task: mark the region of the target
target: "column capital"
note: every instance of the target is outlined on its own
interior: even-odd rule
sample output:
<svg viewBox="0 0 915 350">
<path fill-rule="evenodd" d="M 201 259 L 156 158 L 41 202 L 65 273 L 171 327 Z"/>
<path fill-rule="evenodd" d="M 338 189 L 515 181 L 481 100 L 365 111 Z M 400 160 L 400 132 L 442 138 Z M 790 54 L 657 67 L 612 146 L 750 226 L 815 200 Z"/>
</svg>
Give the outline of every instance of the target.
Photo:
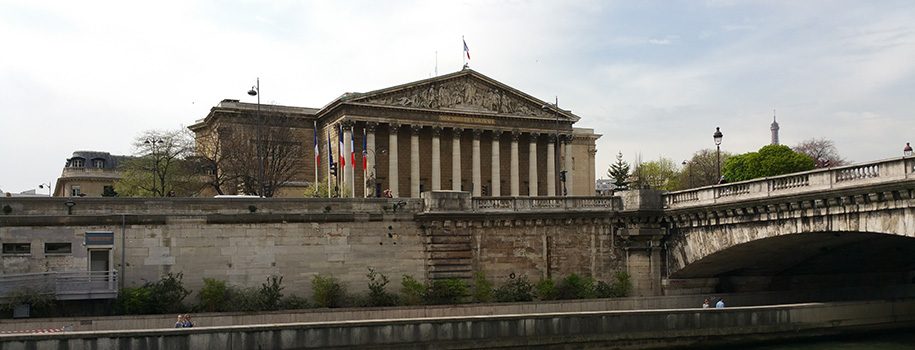
<svg viewBox="0 0 915 350">
<path fill-rule="evenodd" d="M 365 127 L 367 132 L 374 133 L 379 124 L 376 122 L 366 122 Z"/>
<path fill-rule="evenodd" d="M 439 126 L 436 126 L 432 127 L 433 136 L 437 137 L 441 136 L 441 135 L 443 128 Z"/>
<path fill-rule="evenodd" d="M 493 130 L 488 130 L 492 135 L 493 138 L 497 140 L 498 140 L 504 131 L 503 130 L 495 129 L 491 129 Z"/>
<path fill-rule="evenodd" d="M 456 128 L 452 128 L 452 135 L 454 135 L 454 137 L 460 137 L 461 135 L 465 130 L 465 129 L 454 127 Z M 467 130 L 469 130 L 468 128 Z"/>
<path fill-rule="evenodd" d="M 418 135 L 419 133 L 423 128 L 423 126 L 421 125 L 410 125 L 410 129 L 412 134 L 414 135 Z"/>
<path fill-rule="evenodd" d="M 483 130 L 479 129 L 473 129 L 471 130 L 473 138 L 473 139 L 478 140 L 480 139 L 483 132 Z"/>
<path fill-rule="evenodd" d="M 564 134 L 565 135 L 561 135 L 561 139 L 564 144 L 569 144 L 571 143 L 573 139 L 572 135 Z"/>
<path fill-rule="evenodd" d="M 390 131 L 395 131 L 399 130 L 402 125 L 402 124 L 395 122 L 390 122 L 392 123 L 388 123 L 389 132 Z"/>
<path fill-rule="evenodd" d="M 549 134 L 548 133 L 547 138 L 548 143 L 555 143 L 557 142 L 557 138 L 559 138 L 559 135 L 555 134 Z"/>
<path fill-rule="evenodd" d="M 531 140 L 531 142 L 536 142 L 536 139 L 539 137 L 540 133 L 538 132 L 531 132 L 529 133 Z"/>
<path fill-rule="evenodd" d="M 514 142 L 518 142 L 522 133 L 517 130 L 512 130 L 510 133 L 512 141 Z"/>
<path fill-rule="evenodd" d="M 355 122 L 347 119 L 348 120 L 345 120 L 341 121 L 341 126 L 342 126 L 344 130 L 349 130 L 351 131 L 353 129 Z"/>
</svg>

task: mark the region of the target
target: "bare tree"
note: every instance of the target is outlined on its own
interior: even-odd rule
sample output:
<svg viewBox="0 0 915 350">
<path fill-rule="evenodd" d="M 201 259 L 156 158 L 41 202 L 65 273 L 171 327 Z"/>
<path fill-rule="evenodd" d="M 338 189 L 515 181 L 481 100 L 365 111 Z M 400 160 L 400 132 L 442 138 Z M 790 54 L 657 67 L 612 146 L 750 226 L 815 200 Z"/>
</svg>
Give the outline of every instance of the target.
<svg viewBox="0 0 915 350">
<path fill-rule="evenodd" d="M 794 151 L 804 154 L 813 159 L 817 168 L 845 165 L 848 162 L 840 156 L 832 140 L 821 138 L 812 138 L 802 141 L 792 148 Z"/>
<path fill-rule="evenodd" d="M 272 198 L 278 189 L 286 185 L 295 178 L 304 167 L 307 154 L 303 143 L 304 137 L 296 133 L 288 127 L 276 126 L 264 127 L 261 142 L 260 153 L 257 146 L 257 139 L 254 135 L 255 131 L 238 127 L 223 126 L 218 128 L 216 133 L 197 136 L 198 154 L 205 159 L 208 170 L 208 185 L 220 194 L 233 191 L 232 186 L 248 194 L 254 194 Z M 260 166 L 263 166 L 263 179 L 260 175 Z"/>
<path fill-rule="evenodd" d="M 712 149 L 703 149 L 695 153 L 690 160 L 686 162 L 680 174 L 679 188 L 683 189 L 699 187 L 711 185 L 718 183 L 717 166 L 716 167 L 717 157 L 716 150 Z M 721 161 L 722 167 L 731 154 L 723 151 L 721 154 Z"/>
</svg>

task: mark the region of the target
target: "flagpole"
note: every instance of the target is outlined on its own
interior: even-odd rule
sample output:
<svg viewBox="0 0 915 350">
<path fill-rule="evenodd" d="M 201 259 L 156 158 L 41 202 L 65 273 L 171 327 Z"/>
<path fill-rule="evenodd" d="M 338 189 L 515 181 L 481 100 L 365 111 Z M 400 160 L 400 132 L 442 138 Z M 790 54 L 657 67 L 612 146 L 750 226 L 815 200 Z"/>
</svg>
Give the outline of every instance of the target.
<svg viewBox="0 0 915 350">
<path fill-rule="evenodd" d="M 319 178 L 319 170 L 320 152 L 319 150 L 320 146 L 318 140 L 317 133 L 318 135 L 317 124 L 314 120 L 314 149 L 315 153 L 314 158 L 314 162 L 315 186 L 318 186 Z"/>
<path fill-rule="evenodd" d="M 462 67 L 466 67 L 466 56 L 465 51 L 462 47 L 462 60 L 463 64 Z M 466 42 L 463 35 L 462 36 L 462 44 L 466 46 Z"/>
<path fill-rule="evenodd" d="M 327 151 L 329 159 L 327 171 L 327 193 L 329 199 L 331 196 L 331 168 L 333 165 L 333 155 L 331 143 L 331 139 L 329 129 L 326 134 L 327 134 Z"/>
</svg>

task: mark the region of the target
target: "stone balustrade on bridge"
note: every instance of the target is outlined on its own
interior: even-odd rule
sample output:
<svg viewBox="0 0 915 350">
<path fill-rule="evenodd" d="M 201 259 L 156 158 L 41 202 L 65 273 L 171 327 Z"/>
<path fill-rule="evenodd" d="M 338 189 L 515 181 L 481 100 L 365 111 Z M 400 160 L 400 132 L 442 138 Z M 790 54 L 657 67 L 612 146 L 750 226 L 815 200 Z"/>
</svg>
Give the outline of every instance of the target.
<svg viewBox="0 0 915 350">
<path fill-rule="evenodd" d="M 665 209 L 676 209 L 707 206 L 711 205 L 761 199 L 772 197 L 793 195 L 874 185 L 887 184 L 903 181 L 915 181 L 915 157 L 891 159 L 789 174 L 720 185 L 716 185 L 681 191 L 669 192 L 664 195 Z"/>
</svg>

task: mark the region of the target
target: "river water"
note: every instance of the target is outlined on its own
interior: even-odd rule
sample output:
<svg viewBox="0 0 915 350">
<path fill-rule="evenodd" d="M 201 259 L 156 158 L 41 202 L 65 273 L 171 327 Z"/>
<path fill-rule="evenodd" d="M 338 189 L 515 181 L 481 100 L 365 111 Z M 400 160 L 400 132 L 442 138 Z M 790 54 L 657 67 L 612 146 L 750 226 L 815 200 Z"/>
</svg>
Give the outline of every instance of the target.
<svg viewBox="0 0 915 350">
<path fill-rule="evenodd" d="M 911 350 L 915 349 L 915 330 L 904 330 L 890 333 L 862 334 L 848 335 L 840 337 L 832 337 L 801 340 L 794 340 L 786 342 L 772 343 L 761 345 L 743 345 L 729 348 L 738 348 L 741 350 Z"/>
</svg>

